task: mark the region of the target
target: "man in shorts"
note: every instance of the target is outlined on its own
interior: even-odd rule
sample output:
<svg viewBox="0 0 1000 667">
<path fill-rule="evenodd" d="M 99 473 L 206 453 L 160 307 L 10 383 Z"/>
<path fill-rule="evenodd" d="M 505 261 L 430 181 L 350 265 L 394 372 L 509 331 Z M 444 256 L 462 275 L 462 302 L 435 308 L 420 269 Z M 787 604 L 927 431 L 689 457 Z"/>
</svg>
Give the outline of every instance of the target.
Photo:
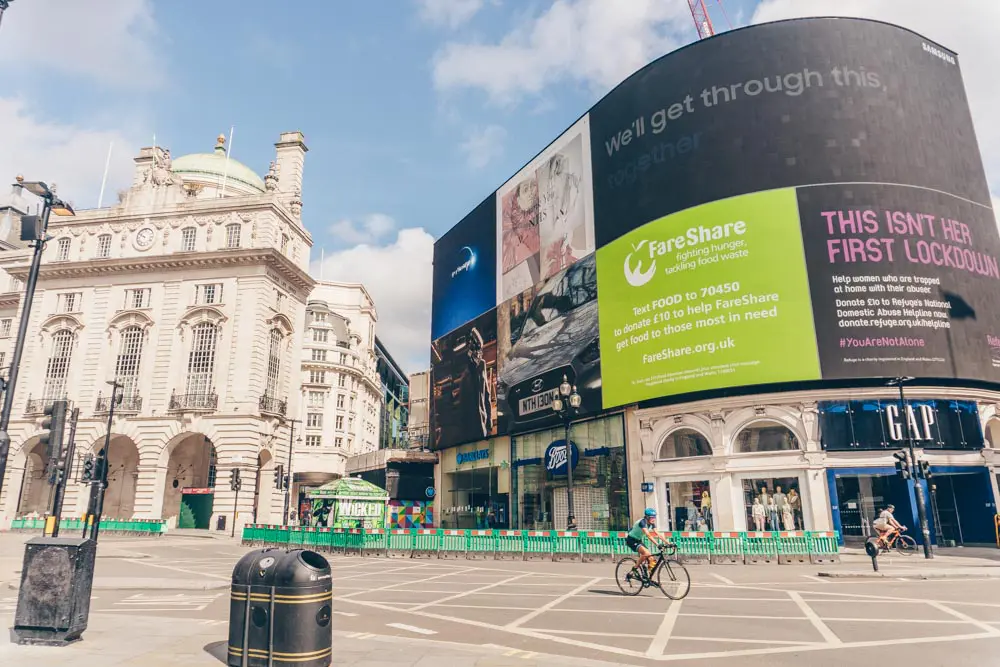
<svg viewBox="0 0 1000 667">
<path fill-rule="evenodd" d="M 648 571 L 648 563 L 652 557 L 651 553 L 643 544 L 643 537 L 648 538 L 652 544 L 661 543 L 666 544 L 666 540 L 656 530 L 655 525 L 657 513 L 655 509 L 647 508 L 644 513 L 644 517 L 634 524 L 626 538 L 626 544 L 631 550 L 639 555 L 638 567 L 644 571 Z"/>
<path fill-rule="evenodd" d="M 906 529 L 894 518 L 894 506 L 890 504 L 881 512 L 878 518 L 874 521 L 872 525 L 878 533 L 879 540 L 886 546 L 888 546 L 886 538 L 892 531 L 902 531 Z"/>
</svg>

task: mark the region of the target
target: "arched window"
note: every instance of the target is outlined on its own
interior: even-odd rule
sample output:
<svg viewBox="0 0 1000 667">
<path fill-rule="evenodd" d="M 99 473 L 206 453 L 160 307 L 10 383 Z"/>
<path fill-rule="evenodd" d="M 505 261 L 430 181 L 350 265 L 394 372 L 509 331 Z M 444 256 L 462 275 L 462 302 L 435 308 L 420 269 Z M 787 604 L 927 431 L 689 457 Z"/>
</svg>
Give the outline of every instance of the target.
<svg viewBox="0 0 1000 667">
<path fill-rule="evenodd" d="M 216 344 L 219 333 L 219 327 L 211 322 L 202 322 L 191 328 L 192 341 L 189 359 L 186 387 L 186 395 L 205 395 L 210 393 L 213 387 L 214 371 L 214 365 L 216 353 Z"/>
<path fill-rule="evenodd" d="M 662 460 L 712 455 L 712 448 L 707 439 L 699 432 L 689 428 L 681 428 L 670 433 L 664 440 L 658 453 L 657 459 Z"/>
<path fill-rule="evenodd" d="M 143 329 L 138 326 L 130 326 L 121 331 L 118 355 L 115 372 L 116 379 L 122 386 L 122 395 L 128 400 L 138 395 L 139 383 L 139 374 L 145 337 Z"/>
<path fill-rule="evenodd" d="M 237 223 L 233 223 L 226 226 L 226 232 L 227 248 L 233 249 L 234 248 L 239 248 L 241 244 L 241 226 Z"/>
<path fill-rule="evenodd" d="M 281 360 L 281 348 L 280 350 L 282 336 L 280 331 L 276 329 L 272 329 L 270 333 L 266 389 L 265 394 L 269 397 L 276 398 L 279 390 L 279 384 Z"/>
<path fill-rule="evenodd" d="M 67 381 L 69 373 L 74 343 L 74 334 L 68 330 L 61 330 L 54 333 L 52 337 L 52 347 L 46 370 L 43 399 L 47 402 L 66 398 Z"/>
<path fill-rule="evenodd" d="M 788 428 L 777 422 L 767 421 L 755 423 L 743 429 L 737 436 L 735 449 L 736 453 L 754 453 L 797 450 L 800 446 L 798 439 Z"/>
</svg>

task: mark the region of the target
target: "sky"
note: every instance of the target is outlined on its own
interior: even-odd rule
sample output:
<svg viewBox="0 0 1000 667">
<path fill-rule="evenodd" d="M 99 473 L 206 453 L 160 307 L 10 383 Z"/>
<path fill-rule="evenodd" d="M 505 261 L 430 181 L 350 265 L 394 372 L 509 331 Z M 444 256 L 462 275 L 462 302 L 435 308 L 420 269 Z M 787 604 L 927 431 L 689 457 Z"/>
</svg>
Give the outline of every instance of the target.
<svg viewBox="0 0 1000 667">
<path fill-rule="evenodd" d="M 176 156 L 212 150 L 216 136 L 233 128 L 232 157 L 264 175 L 281 131 L 302 130 L 310 150 L 306 158 L 303 219 L 314 240 L 311 273 L 316 278 L 364 283 L 375 300 L 379 318 L 377 333 L 407 372 L 428 367 L 432 243 L 628 75 L 654 59 L 698 38 L 686 0 L 385 0 L 366 2 L 227 0 L 12 0 L 0 29 L 0 179 L 19 175 L 58 184 L 60 194 L 80 208 L 96 207 L 109 144 L 113 144 L 105 204 L 130 183 L 133 157 L 154 139 Z M 783 18 L 832 15 L 877 18 L 903 25 L 958 51 L 995 204 L 1000 203 L 1000 84 L 998 80 L 1000 2 L 977 0 L 728 0 L 705 0 L 717 31 Z"/>
</svg>

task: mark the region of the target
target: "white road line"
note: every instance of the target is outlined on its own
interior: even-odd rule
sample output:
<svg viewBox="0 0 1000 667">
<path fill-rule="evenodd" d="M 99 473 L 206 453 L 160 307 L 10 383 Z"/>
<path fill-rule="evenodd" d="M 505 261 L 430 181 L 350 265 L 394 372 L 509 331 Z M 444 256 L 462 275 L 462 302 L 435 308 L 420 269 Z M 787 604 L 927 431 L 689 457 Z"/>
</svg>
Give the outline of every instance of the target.
<svg viewBox="0 0 1000 667">
<path fill-rule="evenodd" d="M 789 597 L 795 602 L 803 613 L 826 641 L 831 644 L 843 644 L 842 640 L 831 630 L 808 604 L 804 600 L 800 594 L 796 592 L 788 592 Z"/>
<path fill-rule="evenodd" d="M 1000 635 L 1000 630 L 987 623 L 974 618 L 938 602 L 930 601 L 927 604 L 966 623 L 974 625 L 985 631 Z"/>
<path fill-rule="evenodd" d="M 342 577 L 337 578 L 337 581 L 342 581 L 366 577 L 369 576 L 378 576 L 380 575 L 414 569 L 418 569 L 422 566 L 416 565 L 409 566 L 381 569 L 375 569 L 369 572 Z"/>
<path fill-rule="evenodd" d="M 404 581 L 369 589 L 334 597 L 338 600 L 347 600 L 354 596 L 372 592 L 391 589 L 404 584 L 409 583 Z M 425 582 L 448 576 L 452 576 L 452 573 L 445 573 L 422 579 Z"/>
<path fill-rule="evenodd" d="M 455 594 L 429 602 L 418 605 L 409 611 L 418 611 L 428 607 L 434 606 L 438 604 L 478 593 L 482 591 L 506 584 L 521 578 L 525 575 L 517 575 L 498 582 L 473 589 L 466 592 Z"/>
<path fill-rule="evenodd" d="M 527 622 L 551 609 L 566 600 L 594 585 L 603 579 L 599 578 L 594 578 L 577 587 L 571 591 L 549 602 L 530 613 L 503 626 L 508 629 L 517 628 Z"/>
<path fill-rule="evenodd" d="M 338 615 L 348 617 L 356 617 L 359 615 L 355 613 L 354 613 L 338 611 L 332 611 L 331 613 L 335 615 Z"/>
<path fill-rule="evenodd" d="M 713 637 L 703 637 L 681 636 L 674 635 L 672 639 L 678 640 L 707 642 L 751 644 L 774 645 L 805 646 L 827 646 L 827 644 L 819 642 L 788 641 L 786 640 L 771 640 Z"/>
<path fill-rule="evenodd" d="M 175 567 L 146 562 L 138 559 L 121 559 L 127 562 L 137 565 L 163 569 L 206 577 L 210 577 L 225 580 L 231 580 L 231 575 L 217 575 L 201 571 Z"/>
<path fill-rule="evenodd" d="M 663 619 L 652 641 L 646 651 L 648 657 L 657 657 L 662 656 L 667 646 L 679 615 L 683 600 L 671 601 L 670 607 L 663 616 Z"/>
<path fill-rule="evenodd" d="M 534 631 L 546 633 L 576 635 L 599 637 L 631 638 L 652 639 L 655 635 L 645 634 L 633 634 L 614 632 L 593 632 L 569 630 L 533 628 Z"/>
<path fill-rule="evenodd" d="M 734 581 L 716 573 L 711 573 L 711 577 L 712 576 L 724 584 L 731 586 L 736 585 Z"/>
<path fill-rule="evenodd" d="M 830 583 L 829 580 L 824 579 L 816 576 L 810 575 L 801 575 L 802 577 L 821 583 L 826 584 Z"/>
<path fill-rule="evenodd" d="M 387 626 L 402 630 L 424 635 L 433 635 L 438 633 L 435 631 L 401 623 L 388 623 Z"/>
</svg>

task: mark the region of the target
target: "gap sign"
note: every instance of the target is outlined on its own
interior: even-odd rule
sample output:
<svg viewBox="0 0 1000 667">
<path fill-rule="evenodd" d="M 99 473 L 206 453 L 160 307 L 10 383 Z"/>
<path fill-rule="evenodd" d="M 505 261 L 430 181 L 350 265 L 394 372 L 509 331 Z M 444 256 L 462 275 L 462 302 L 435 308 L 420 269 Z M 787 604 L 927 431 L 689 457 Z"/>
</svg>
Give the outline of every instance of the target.
<svg viewBox="0 0 1000 667">
<path fill-rule="evenodd" d="M 465 463 L 489 459 L 490 453 L 490 449 L 482 449 L 477 451 L 465 452 L 457 452 L 457 464 L 460 465 Z"/>
</svg>

